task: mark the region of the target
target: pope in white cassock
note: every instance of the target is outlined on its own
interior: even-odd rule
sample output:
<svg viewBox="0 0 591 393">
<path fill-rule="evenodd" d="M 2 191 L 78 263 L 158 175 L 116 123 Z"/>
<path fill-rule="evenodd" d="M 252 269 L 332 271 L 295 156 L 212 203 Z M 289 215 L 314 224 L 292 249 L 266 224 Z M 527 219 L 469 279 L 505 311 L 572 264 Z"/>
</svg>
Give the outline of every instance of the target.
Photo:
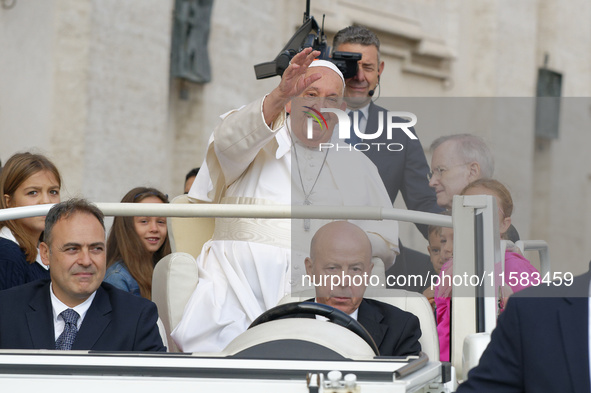
<svg viewBox="0 0 591 393">
<path fill-rule="evenodd" d="M 318 144 L 334 141 L 333 132 L 338 117 L 330 112 L 323 113 L 329 127 L 322 127 L 314 121 L 312 138 L 307 135 L 308 114 L 312 108 L 331 107 L 344 110 L 347 104 L 343 102 L 344 78 L 334 63 L 314 59 L 320 52 L 307 48 L 294 57 L 283 75 L 279 86 L 266 96 L 238 110 L 226 114 L 210 140 L 205 161 L 188 196 L 207 202 L 235 204 L 260 204 L 348 206 L 372 206 L 393 207 L 375 166 L 363 153 L 346 149 L 320 149 Z M 294 288 L 301 289 L 305 258 L 309 255 L 310 240 L 318 228 L 329 221 L 322 220 L 243 219 L 217 218 L 213 238 L 205 244 L 196 262 L 199 268 L 199 282 L 186 307 L 181 321 L 171 334 L 174 340 L 184 352 L 217 352 L 246 330 L 252 321 L 265 311 L 277 305 L 278 301 Z M 372 243 L 373 255 L 380 258 L 388 268 L 393 262 L 398 250 L 398 224 L 394 221 L 352 221 L 365 230 Z"/>
</svg>

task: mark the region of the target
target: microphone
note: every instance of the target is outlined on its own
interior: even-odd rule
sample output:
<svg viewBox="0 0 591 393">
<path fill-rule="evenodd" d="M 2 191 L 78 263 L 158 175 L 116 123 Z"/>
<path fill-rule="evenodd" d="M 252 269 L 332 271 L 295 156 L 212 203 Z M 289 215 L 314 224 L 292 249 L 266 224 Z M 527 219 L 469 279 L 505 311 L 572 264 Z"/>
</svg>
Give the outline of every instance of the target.
<svg viewBox="0 0 591 393">
<path fill-rule="evenodd" d="M 368 91 L 368 95 L 372 98 L 375 93 L 375 89 L 376 90 L 380 82 L 380 75 L 378 75 L 378 82 L 375 87 L 375 88 Z"/>
</svg>

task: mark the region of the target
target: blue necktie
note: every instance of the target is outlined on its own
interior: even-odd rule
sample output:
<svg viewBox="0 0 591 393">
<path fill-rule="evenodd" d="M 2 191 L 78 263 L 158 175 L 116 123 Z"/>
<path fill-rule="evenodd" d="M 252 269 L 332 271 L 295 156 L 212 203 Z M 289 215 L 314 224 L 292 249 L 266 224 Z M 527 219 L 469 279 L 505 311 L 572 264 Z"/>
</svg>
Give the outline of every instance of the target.
<svg viewBox="0 0 591 393">
<path fill-rule="evenodd" d="M 350 138 L 346 139 L 345 142 L 351 145 L 355 145 L 363 140 L 357 136 L 354 131 L 354 113 L 358 113 L 358 122 L 360 121 L 363 116 L 362 112 L 358 110 L 354 111 L 350 111 L 348 115 L 350 119 Z"/>
<path fill-rule="evenodd" d="M 63 331 L 56 341 L 55 346 L 56 350 L 70 350 L 75 340 L 78 329 L 77 328 L 77 321 L 79 317 L 78 313 L 72 309 L 66 309 L 60 314 L 65 322 L 65 326 Z"/>
</svg>

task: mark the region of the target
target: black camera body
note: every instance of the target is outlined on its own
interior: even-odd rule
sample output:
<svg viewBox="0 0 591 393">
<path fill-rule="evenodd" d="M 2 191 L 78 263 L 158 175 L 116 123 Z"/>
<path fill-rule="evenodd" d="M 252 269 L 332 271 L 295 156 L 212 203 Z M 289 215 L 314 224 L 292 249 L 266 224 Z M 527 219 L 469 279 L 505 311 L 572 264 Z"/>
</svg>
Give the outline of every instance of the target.
<svg viewBox="0 0 591 393">
<path fill-rule="evenodd" d="M 346 52 L 338 51 L 332 53 L 332 58 L 328 59 L 336 65 L 343 74 L 345 79 L 353 77 L 357 74 L 358 61 L 362 60 L 362 54 L 357 52 Z"/>
<path fill-rule="evenodd" d="M 362 57 L 361 53 L 347 52 L 335 52 L 331 58 L 329 49 L 323 27 L 321 30 L 313 16 L 308 17 L 308 10 L 304 15 L 304 23 L 296 32 L 273 61 L 258 64 L 254 66 L 257 80 L 272 77 L 277 75 L 281 76 L 295 55 L 305 48 L 310 47 L 321 52 L 317 59 L 330 61 L 334 63 L 343 74 L 346 79 L 355 76 L 357 72 L 357 63 Z"/>
</svg>

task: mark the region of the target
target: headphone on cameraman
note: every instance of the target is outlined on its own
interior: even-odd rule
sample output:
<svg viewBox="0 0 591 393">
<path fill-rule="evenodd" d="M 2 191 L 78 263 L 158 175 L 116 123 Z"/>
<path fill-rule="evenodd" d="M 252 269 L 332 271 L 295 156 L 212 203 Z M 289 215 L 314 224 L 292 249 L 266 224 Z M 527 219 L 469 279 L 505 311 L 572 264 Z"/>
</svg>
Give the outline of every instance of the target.
<svg viewBox="0 0 591 393">
<path fill-rule="evenodd" d="M 378 73 L 378 81 L 374 89 L 369 90 L 368 94 L 371 98 L 376 93 L 374 92 L 378 89 L 380 82 L 380 76 Z M 378 96 L 379 98 L 379 93 Z"/>
</svg>

